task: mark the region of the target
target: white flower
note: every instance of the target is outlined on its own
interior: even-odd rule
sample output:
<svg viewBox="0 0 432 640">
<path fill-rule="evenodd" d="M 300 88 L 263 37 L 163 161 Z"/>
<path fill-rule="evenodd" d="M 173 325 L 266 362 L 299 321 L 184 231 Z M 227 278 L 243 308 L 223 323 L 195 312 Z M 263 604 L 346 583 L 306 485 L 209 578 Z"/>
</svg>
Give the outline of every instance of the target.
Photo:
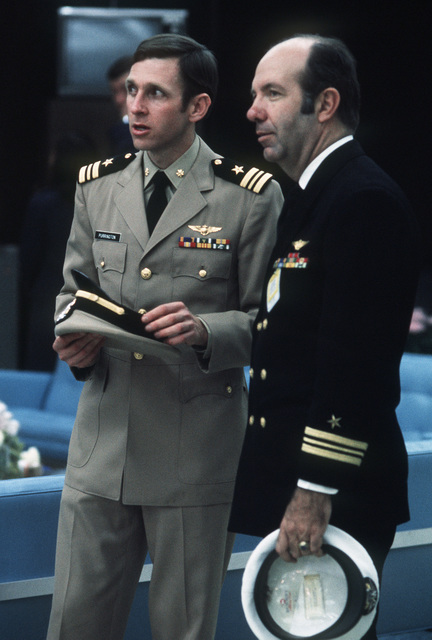
<svg viewBox="0 0 432 640">
<path fill-rule="evenodd" d="M 8 409 L 6 404 L 0 401 L 0 430 L 12 436 L 16 436 L 20 427 L 20 423 L 14 419 L 12 413 Z"/>
<path fill-rule="evenodd" d="M 18 466 L 20 470 L 24 473 L 29 470 L 39 468 L 41 465 L 41 461 L 39 452 L 36 447 L 30 447 L 28 450 L 24 451 L 20 454 L 20 458 L 18 462 Z"/>
<path fill-rule="evenodd" d="M 5 432 L 12 436 L 16 436 L 19 430 L 20 424 L 16 419 L 10 419 L 8 423 L 6 425 L 4 429 Z"/>
</svg>

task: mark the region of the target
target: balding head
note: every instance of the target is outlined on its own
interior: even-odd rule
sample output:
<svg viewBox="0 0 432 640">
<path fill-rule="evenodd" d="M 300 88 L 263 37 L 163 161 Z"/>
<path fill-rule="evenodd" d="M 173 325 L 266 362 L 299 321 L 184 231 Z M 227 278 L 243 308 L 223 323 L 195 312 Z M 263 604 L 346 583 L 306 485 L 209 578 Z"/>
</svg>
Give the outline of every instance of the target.
<svg viewBox="0 0 432 640">
<path fill-rule="evenodd" d="M 338 39 L 306 34 L 292 37 L 273 48 L 282 47 L 288 55 L 294 51 L 304 51 L 308 53 L 304 67 L 299 76 L 299 81 L 304 94 L 303 113 L 312 113 L 315 99 L 324 90 L 331 87 L 337 90 L 340 96 L 340 104 L 338 108 L 337 116 L 350 134 L 354 133 L 358 125 L 360 105 L 360 87 L 358 82 L 355 59 L 344 43 Z"/>
<path fill-rule="evenodd" d="M 247 114 L 248 119 L 255 122 L 258 139 L 264 150 L 264 156 L 268 161 L 278 163 L 291 178 L 297 180 L 308 164 L 326 148 L 352 131 L 354 118 L 345 120 L 345 110 L 341 110 L 341 92 L 345 96 L 344 87 L 345 79 L 340 80 L 341 64 L 330 64 L 330 69 L 321 69 L 320 60 L 323 47 L 325 62 L 331 61 L 339 44 L 316 36 L 298 36 L 275 45 L 267 52 L 258 64 L 252 86 L 253 103 Z M 330 48 L 330 56 L 326 53 Z"/>
</svg>

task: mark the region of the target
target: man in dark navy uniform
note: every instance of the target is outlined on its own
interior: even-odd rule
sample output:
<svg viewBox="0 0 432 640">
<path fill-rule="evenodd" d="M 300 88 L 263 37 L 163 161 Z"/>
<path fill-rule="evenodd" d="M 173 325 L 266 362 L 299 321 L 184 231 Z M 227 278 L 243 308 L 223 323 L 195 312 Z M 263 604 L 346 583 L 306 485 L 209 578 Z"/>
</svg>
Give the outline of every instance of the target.
<svg viewBox="0 0 432 640">
<path fill-rule="evenodd" d="M 252 87 L 253 103 L 246 116 L 254 123 L 266 160 L 276 162 L 297 184 L 279 219 L 278 238 L 268 267 L 260 309 L 254 326 L 248 426 L 239 467 L 230 527 L 233 531 L 263 536 L 280 527 L 276 550 L 286 561 L 295 561 L 302 553 L 320 555 L 323 535 L 329 522 L 356 537 L 369 551 L 380 575 L 398 524 L 409 519 L 407 495 L 407 455 L 395 412 L 400 393 L 399 366 L 410 322 L 417 277 L 417 229 L 411 209 L 400 189 L 364 152 L 353 136 L 357 126 L 360 97 L 354 59 L 341 41 L 315 36 L 298 36 L 274 46 L 258 64 Z M 373 627 L 365 637 L 377 637 Z"/>
</svg>

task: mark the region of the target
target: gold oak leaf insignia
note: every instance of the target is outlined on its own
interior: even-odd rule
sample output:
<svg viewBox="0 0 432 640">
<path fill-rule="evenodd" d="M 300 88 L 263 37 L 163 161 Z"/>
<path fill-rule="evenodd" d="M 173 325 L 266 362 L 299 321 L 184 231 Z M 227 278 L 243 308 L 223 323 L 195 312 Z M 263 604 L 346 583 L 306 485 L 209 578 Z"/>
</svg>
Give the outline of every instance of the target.
<svg viewBox="0 0 432 640">
<path fill-rule="evenodd" d="M 198 224 L 197 226 L 193 225 L 188 225 L 188 229 L 189 228 L 193 231 L 198 233 L 201 235 L 206 236 L 210 233 L 214 233 L 222 230 L 222 227 L 211 226 L 205 225 L 199 226 Z"/>
</svg>

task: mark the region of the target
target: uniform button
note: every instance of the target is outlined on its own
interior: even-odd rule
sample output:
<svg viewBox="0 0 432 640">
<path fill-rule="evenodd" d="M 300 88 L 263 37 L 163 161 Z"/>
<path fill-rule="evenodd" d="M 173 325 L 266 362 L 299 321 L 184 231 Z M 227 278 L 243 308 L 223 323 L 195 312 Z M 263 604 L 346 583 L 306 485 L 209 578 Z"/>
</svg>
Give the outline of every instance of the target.
<svg viewBox="0 0 432 640">
<path fill-rule="evenodd" d="M 267 371 L 264 369 L 262 369 L 260 373 L 261 380 L 266 380 L 267 376 Z"/>
<path fill-rule="evenodd" d="M 263 329 L 266 330 L 268 326 L 268 319 L 264 319 L 263 324 Z"/>
<path fill-rule="evenodd" d="M 101 268 L 104 268 L 105 264 L 105 261 L 103 260 L 101 260 L 100 264 Z"/>
<path fill-rule="evenodd" d="M 263 428 L 267 427 L 266 426 L 266 419 L 263 417 L 261 417 L 260 420 L 260 426 Z"/>
<path fill-rule="evenodd" d="M 138 360 L 142 360 L 144 356 L 143 354 L 138 352 L 134 352 L 134 354 L 133 354 L 135 359 Z"/>
<path fill-rule="evenodd" d="M 255 419 L 253 415 L 252 414 L 249 418 L 249 422 L 248 420 L 250 426 L 252 426 L 254 423 Z"/>
<path fill-rule="evenodd" d="M 232 394 L 233 391 L 232 386 L 228 385 L 226 386 L 226 390 L 228 394 Z"/>
<path fill-rule="evenodd" d="M 259 322 L 256 327 L 256 328 L 258 332 L 262 330 L 263 326 L 263 323 Z"/>
<path fill-rule="evenodd" d="M 250 368 L 249 375 L 251 379 L 252 379 L 254 375 L 254 371 L 253 368 Z"/>
<path fill-rule="evenodd" d="M 138 313 L 142 315 L 146 314 L 146 310 L 144 308 L 140 308 L 138 311 Z"/>
<path fill-rule="evenodd" d="M 205 278 L 207 275 L 207 271 L 204 269 L 202 269 L 199 271 L 199 275 L 201 278 Z"/>
<path fill-rule="evenodd" d="M 141 277 L 146 280 L 151 278 L 152 276 L 152 271 L 148 268 L 143 268 L 141 271 Z"/>
</svg>

